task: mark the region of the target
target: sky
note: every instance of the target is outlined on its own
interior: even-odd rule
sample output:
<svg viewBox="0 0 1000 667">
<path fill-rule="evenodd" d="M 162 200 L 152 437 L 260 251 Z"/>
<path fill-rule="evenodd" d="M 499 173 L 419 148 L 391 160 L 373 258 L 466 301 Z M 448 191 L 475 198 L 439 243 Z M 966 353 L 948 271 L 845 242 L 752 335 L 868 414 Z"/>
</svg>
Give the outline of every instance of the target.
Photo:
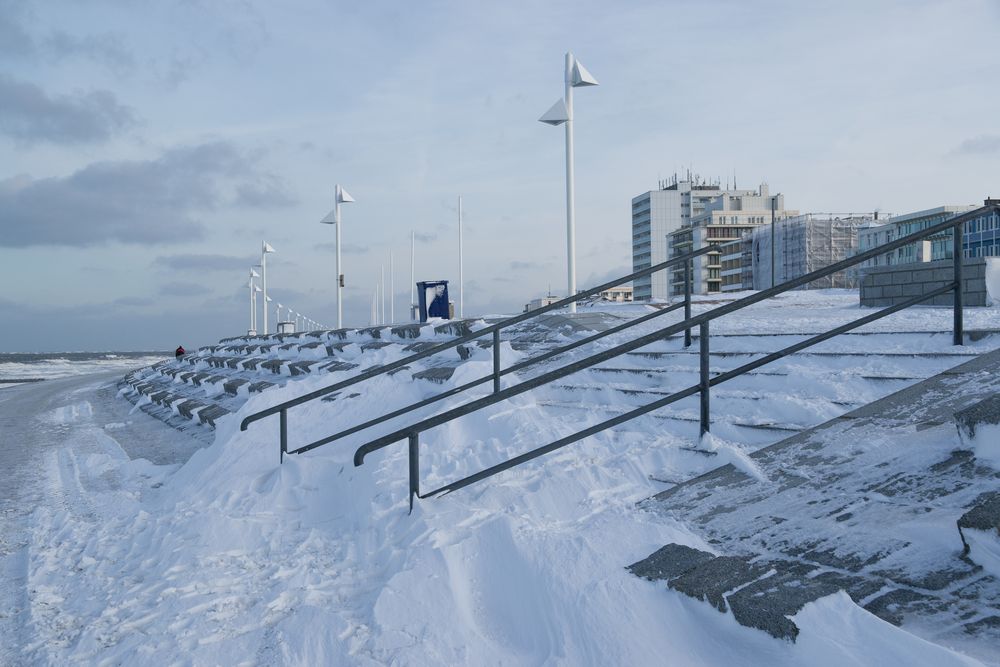
<svg viewBox="0 0 1000 667">
<path fill-rule="evenodd" d="M 85 2 L 0 0 L 0 352 L 192 348 L 247 331 L 249 316 L 248 272 L 265 240 L 278 251 L 268 256 L 269 295 L 324 325 L 335 322 L 334 228 L 318 223 L 331 210 L 337 182 L 357 200 L 343 207 L 344 324 L 367 326 L 374 288 L 392 253 L 395 319 L 404 322 L 410 298 L 410 237 L 416 233 L 415 280 L 450 279 L 454 299 L 458 277 L 458 196 L 463 196 L 465 316 L 515 312 L 547 291 L 565 295 L 565 133 L 536 121 L 563 94 L 563 55 L 571 50 L 601 84 L 574 92 L 578 287 L 585 288 L 630 272 L 630 200 L 678 171 L 754 188 L 764 181 L 799 212 L 908 212 L 942 205 L 975 204 L 1000 193 L 1000 50 L 995 48 L 1000 8 L 997 0 L 608 2 L 357 2 L 221 0 L 92 0 Z"/>
</svg>

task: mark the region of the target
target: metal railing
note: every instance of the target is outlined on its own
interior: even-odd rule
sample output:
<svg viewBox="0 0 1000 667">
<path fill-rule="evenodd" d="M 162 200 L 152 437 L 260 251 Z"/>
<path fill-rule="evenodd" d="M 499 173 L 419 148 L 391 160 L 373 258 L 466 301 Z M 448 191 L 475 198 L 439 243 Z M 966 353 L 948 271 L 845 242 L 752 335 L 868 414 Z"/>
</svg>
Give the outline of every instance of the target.
<svg viewBox="0 0 1000 667">
<path fill-rule="evenodd" d="M 691 259 L 718 250 L 715 244 L 684 254 L 562 299 L 551 304 L 504 320 L 388 364 L 361 373 L 353 377 L 289 400 L 248 416 L 241 423 L 241 430 L 246 430 L 251 423 L 275 414 L 279 414 L 279 462 L 289 453 L 303 453 L 410 412 L 492 381 L 494 394 L 500 393 L 500 377 L 519 371 L 605 337 L 651 320 L 683 307 L 685 319 L 691 317 Z M 339 432 L 291 450 L 288 447 L 288 413 L 289 409 L 320 398 L 348 387 L 403 368 L 414 362 L 463 345 L 488 335 L 492 336 L 493 370 L 491 374 Z M 501 330 L 598 294 L 607 289 L 682 263 L 684 264 L 685 282 L 685 293 L 682 301 L 526 360 L 504 369 L 500 365 L 500 334 Z M 685 347 L 691 345 L 691 327 L 685 329 Z"/>
<path fill-rule="evenodd" d="M 702 435 L 710 431 L 710 388 L 714 386 L 833 337 L 950 291 L 954 291 L 953 344 L 963 345 L 962 262 L 962 230 L 967 214 L 935 225 L 757 293 L 719 306 L 707 312 L 684 320 L 562 367 L 427 418 L 366 443 L 356 450 L 353 460 L 356 466 L 363 465 L 366 455 L 405 439 L 408 443 L 409 469 L 409 498 L 411 512 L 414 498 L 425 498 L 451 492 L 608 429 L 695 394 L 700 394 L 700 427 Z M 429 492 L 421 494 L 419 482 L 419 436 L 423 432 L 571 374 L 624 354 L 693 327 L 699 328 L 699 383 L 653 402 L 517 456 Z M 953 232 L 953 282 L 812 337 L 726 372 L 711 377 L 709 366 L 711 321 L 828 275 L 844 270 L 887 252 L 949 229 Z"/>
</svg>

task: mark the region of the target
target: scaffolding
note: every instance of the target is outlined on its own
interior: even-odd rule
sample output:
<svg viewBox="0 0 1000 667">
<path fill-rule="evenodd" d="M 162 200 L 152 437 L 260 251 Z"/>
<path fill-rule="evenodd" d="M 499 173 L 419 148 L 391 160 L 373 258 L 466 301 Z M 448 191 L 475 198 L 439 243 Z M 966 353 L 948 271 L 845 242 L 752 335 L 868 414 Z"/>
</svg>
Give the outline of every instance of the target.
<svg viewBox="0 0 1000 667">
<path fill-rule="evenodd" d="M 821 218 L 812 213 L 758 226 L 750 235 L 753 289 L 760 290 L 788 281 L 852 256 L 858 248 L 858 227 L 872 220 L 871 216 L 829 217 Z M 846 270 L 810 282 L 799 289 L 848 288 L 858 288 L 858 272 Z"/>
</svg>

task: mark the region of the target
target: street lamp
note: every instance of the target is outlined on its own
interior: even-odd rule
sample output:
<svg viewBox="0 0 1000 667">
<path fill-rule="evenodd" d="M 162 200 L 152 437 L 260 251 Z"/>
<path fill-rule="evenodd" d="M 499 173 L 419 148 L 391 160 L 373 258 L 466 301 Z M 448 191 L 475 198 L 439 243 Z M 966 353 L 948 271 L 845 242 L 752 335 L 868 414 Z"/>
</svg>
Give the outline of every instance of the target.
<svg viewBox="0 0 1000 667">
<path fill-rule="evenodd" d="M 248 283 L 249 293 L 250 317 L 248 335 L 256 335 L 256 313 L 254 288 L 255 290 L 254 278 L 260 277 L 252 267 L 250 270 Z"/>
<path fill-rule="evenodd" d="M 565 97 L 557 101 L 538 121 L 555 126 L 566 124 L 566 183 L 567 215 L 567 261 L 568 297 L 576 294 L 575 241 L 574 149 L 573 138 L 573 88 L 598 85 L 597 81 L 571 53 L 567 52 L 565 58 Z M 576 313 L 576 306 L 575 302 L 570 305 L 570 312 Z"/>
<path fill-rule="evenodd" d="M 335 187 L 336 194 L 335 199 L 335 208 L 320 222 L 326 224 L 333 224 L 336 228 L 336 263 L 335 267 L 337 276 L 336 280 L 337 282 L 336 298 L 337 308 L 337 329 L 342 328 L 342 289 L 344 286 L 344 277 L 341 271 L 341 243 L 340 204 L 356 201 L 338 183 Z"/>
<path fill-rule="evenodd" d="M 266 241 L 262 242 L 261 265 L 262 270 L 261 274 L 262 288 L 264 298 L 263 319 L 263 332 L 265 335 L 269 333 L 268 326 L 268 311 L 267 302 L 271 300 L 267 296 L 266 267 L 266 254 L 276 252 Z"/>
<path fill-rule="evenodd" d="M 253 310 L 254 319 L 252 328 L 254 331 L 254 335 L 257 335 L 257 321 L 256 317 L 257 313 L 256 297 L 257 293 L 262 292 L 261 288 L 253 284 L 252 290 Z"/>
</svg>

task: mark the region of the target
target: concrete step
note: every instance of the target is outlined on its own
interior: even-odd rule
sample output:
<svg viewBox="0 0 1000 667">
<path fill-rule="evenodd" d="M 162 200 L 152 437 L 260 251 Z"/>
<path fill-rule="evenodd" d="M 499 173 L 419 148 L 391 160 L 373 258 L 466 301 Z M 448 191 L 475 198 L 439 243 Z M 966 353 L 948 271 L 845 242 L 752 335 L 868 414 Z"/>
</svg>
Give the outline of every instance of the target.
<svg viewBox="0 0 1000 667">
<path fill-rule="evenodd" d="M 641 504 L 644 509 L 682 522 L 717 553 L 693 553 L 675 543 L 629 566 L 635 573 L 733 613 L 738 622 L 793 640 L 798 629 L 780 619 L 796 613 L 807 602 L 841 588 L 870 612 L 939 644 L 952 645 L 978 636 L 978 645 L 997 646 L 1000 641 L 1000 580 L 963 555 L 962 523 L 993 526 L 992 513 L 1000 472 L 979 463 L 959 438 L 953 415 L 1000 392 L 1000 351 L 994 351 L 750 454 L 756 469 L 724 466 L 665 490 Z"/>
</svg>

